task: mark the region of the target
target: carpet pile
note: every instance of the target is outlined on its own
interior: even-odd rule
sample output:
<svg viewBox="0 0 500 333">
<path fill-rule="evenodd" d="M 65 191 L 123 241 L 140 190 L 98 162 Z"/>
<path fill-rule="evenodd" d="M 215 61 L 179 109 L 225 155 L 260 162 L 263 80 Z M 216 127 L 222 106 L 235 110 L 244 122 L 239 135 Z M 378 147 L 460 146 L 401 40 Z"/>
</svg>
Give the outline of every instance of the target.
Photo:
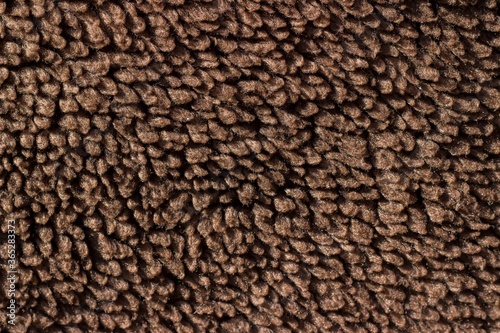
<svg viewBox="0 0 500 333">
<path fill-rule="evenodd" d="M 500 2 L 496 0 L 97 0 L 86 1 L 4 0 L 0 2 L 0 179 L 1 253 L 0 327 L 3 332 L 77 333 L 94 332 L 253 332 L 257 333 L 332 332 L 500 332 Z M 16 221 L 16 324 L 9 325 L 8 308 L 8 218 Z"/>
</svg>

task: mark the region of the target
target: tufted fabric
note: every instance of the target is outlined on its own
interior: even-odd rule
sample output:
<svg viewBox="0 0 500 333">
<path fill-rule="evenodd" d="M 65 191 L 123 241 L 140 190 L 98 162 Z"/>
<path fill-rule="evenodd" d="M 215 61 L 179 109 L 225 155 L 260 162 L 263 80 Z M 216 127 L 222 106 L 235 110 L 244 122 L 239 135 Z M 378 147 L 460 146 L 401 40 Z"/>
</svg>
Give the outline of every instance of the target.
<svg viewBox="0 0 500 333">
<path fill-rule="evenodd" d="M 70 333 L 103 332 L 217 332 L 227 333 L 364 332 L 500 332 L 500 2 L 496 0 L 96 0 L 87 1 L 1 0 L 0 5 L 0 279 L 1 332 Z M 16 221 L 16 325 L 8 324 L 7 244 L 8 218 Z"/>
</svg>

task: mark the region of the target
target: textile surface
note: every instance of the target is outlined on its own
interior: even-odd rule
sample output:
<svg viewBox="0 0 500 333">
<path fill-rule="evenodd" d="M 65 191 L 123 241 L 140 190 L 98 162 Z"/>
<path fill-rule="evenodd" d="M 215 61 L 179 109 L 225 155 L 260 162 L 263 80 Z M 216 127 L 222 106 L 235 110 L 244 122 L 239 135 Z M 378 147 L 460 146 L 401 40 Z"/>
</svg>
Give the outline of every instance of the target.
<svg viewBox="0 0 500 333">
<path fill-rule="evenodd" d="M 53 0 L 4 0 L 0 2 L 0 279 L 0 327 L 3 332 L 263 332 L 500 332 L 500 56 L 500 0 L 122 0 L 59 1 Z M 8 220 L 15 224 L 15 297 L 9 294 Z M 15 325 L 10 324 L 7 307 L 14 298 L 16 306 Z"/>
</svg>

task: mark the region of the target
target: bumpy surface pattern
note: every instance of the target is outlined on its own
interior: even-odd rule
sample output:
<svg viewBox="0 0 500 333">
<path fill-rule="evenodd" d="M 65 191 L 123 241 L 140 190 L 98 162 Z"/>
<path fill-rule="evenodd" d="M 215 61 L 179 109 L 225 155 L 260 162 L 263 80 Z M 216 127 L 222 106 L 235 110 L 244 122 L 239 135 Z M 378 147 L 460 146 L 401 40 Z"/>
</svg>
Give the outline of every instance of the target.
<svg viewBox="0 0 500 333">
<path fill-rule="evenodd" d="M 1 238 L 1 332 L 269 332 L 500 332 L 500 78 L 500 2 L 495 0 L 198 0 L 94 0 L 90 1 L 4 0 L 0 2 L 0 208 L 2 234 L 7 232 L 6 218 L 15 218 L 18 225 L 19 280 L 17 284 L 18 317 L 16 327 L 8 327 L 6 314 L 6 242 Z"/>
</svg>

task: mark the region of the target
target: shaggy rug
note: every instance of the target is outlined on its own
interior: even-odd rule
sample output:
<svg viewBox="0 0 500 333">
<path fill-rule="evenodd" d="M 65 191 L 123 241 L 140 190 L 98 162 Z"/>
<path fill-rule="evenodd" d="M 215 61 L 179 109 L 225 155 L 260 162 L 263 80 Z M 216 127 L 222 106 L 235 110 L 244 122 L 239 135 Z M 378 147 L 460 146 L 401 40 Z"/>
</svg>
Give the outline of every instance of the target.
<svg viewBox="0 0 500 333">
<path fill-rule="evenodd" d="M 105 332 L 234 332 L 238 333 L 351 332 L 500 332 L 500 0 L 94 0 L 88 1 L 0 0 L 0 279 L 0 324 L 1 332 L 68 333 Z"/>
</svg>

